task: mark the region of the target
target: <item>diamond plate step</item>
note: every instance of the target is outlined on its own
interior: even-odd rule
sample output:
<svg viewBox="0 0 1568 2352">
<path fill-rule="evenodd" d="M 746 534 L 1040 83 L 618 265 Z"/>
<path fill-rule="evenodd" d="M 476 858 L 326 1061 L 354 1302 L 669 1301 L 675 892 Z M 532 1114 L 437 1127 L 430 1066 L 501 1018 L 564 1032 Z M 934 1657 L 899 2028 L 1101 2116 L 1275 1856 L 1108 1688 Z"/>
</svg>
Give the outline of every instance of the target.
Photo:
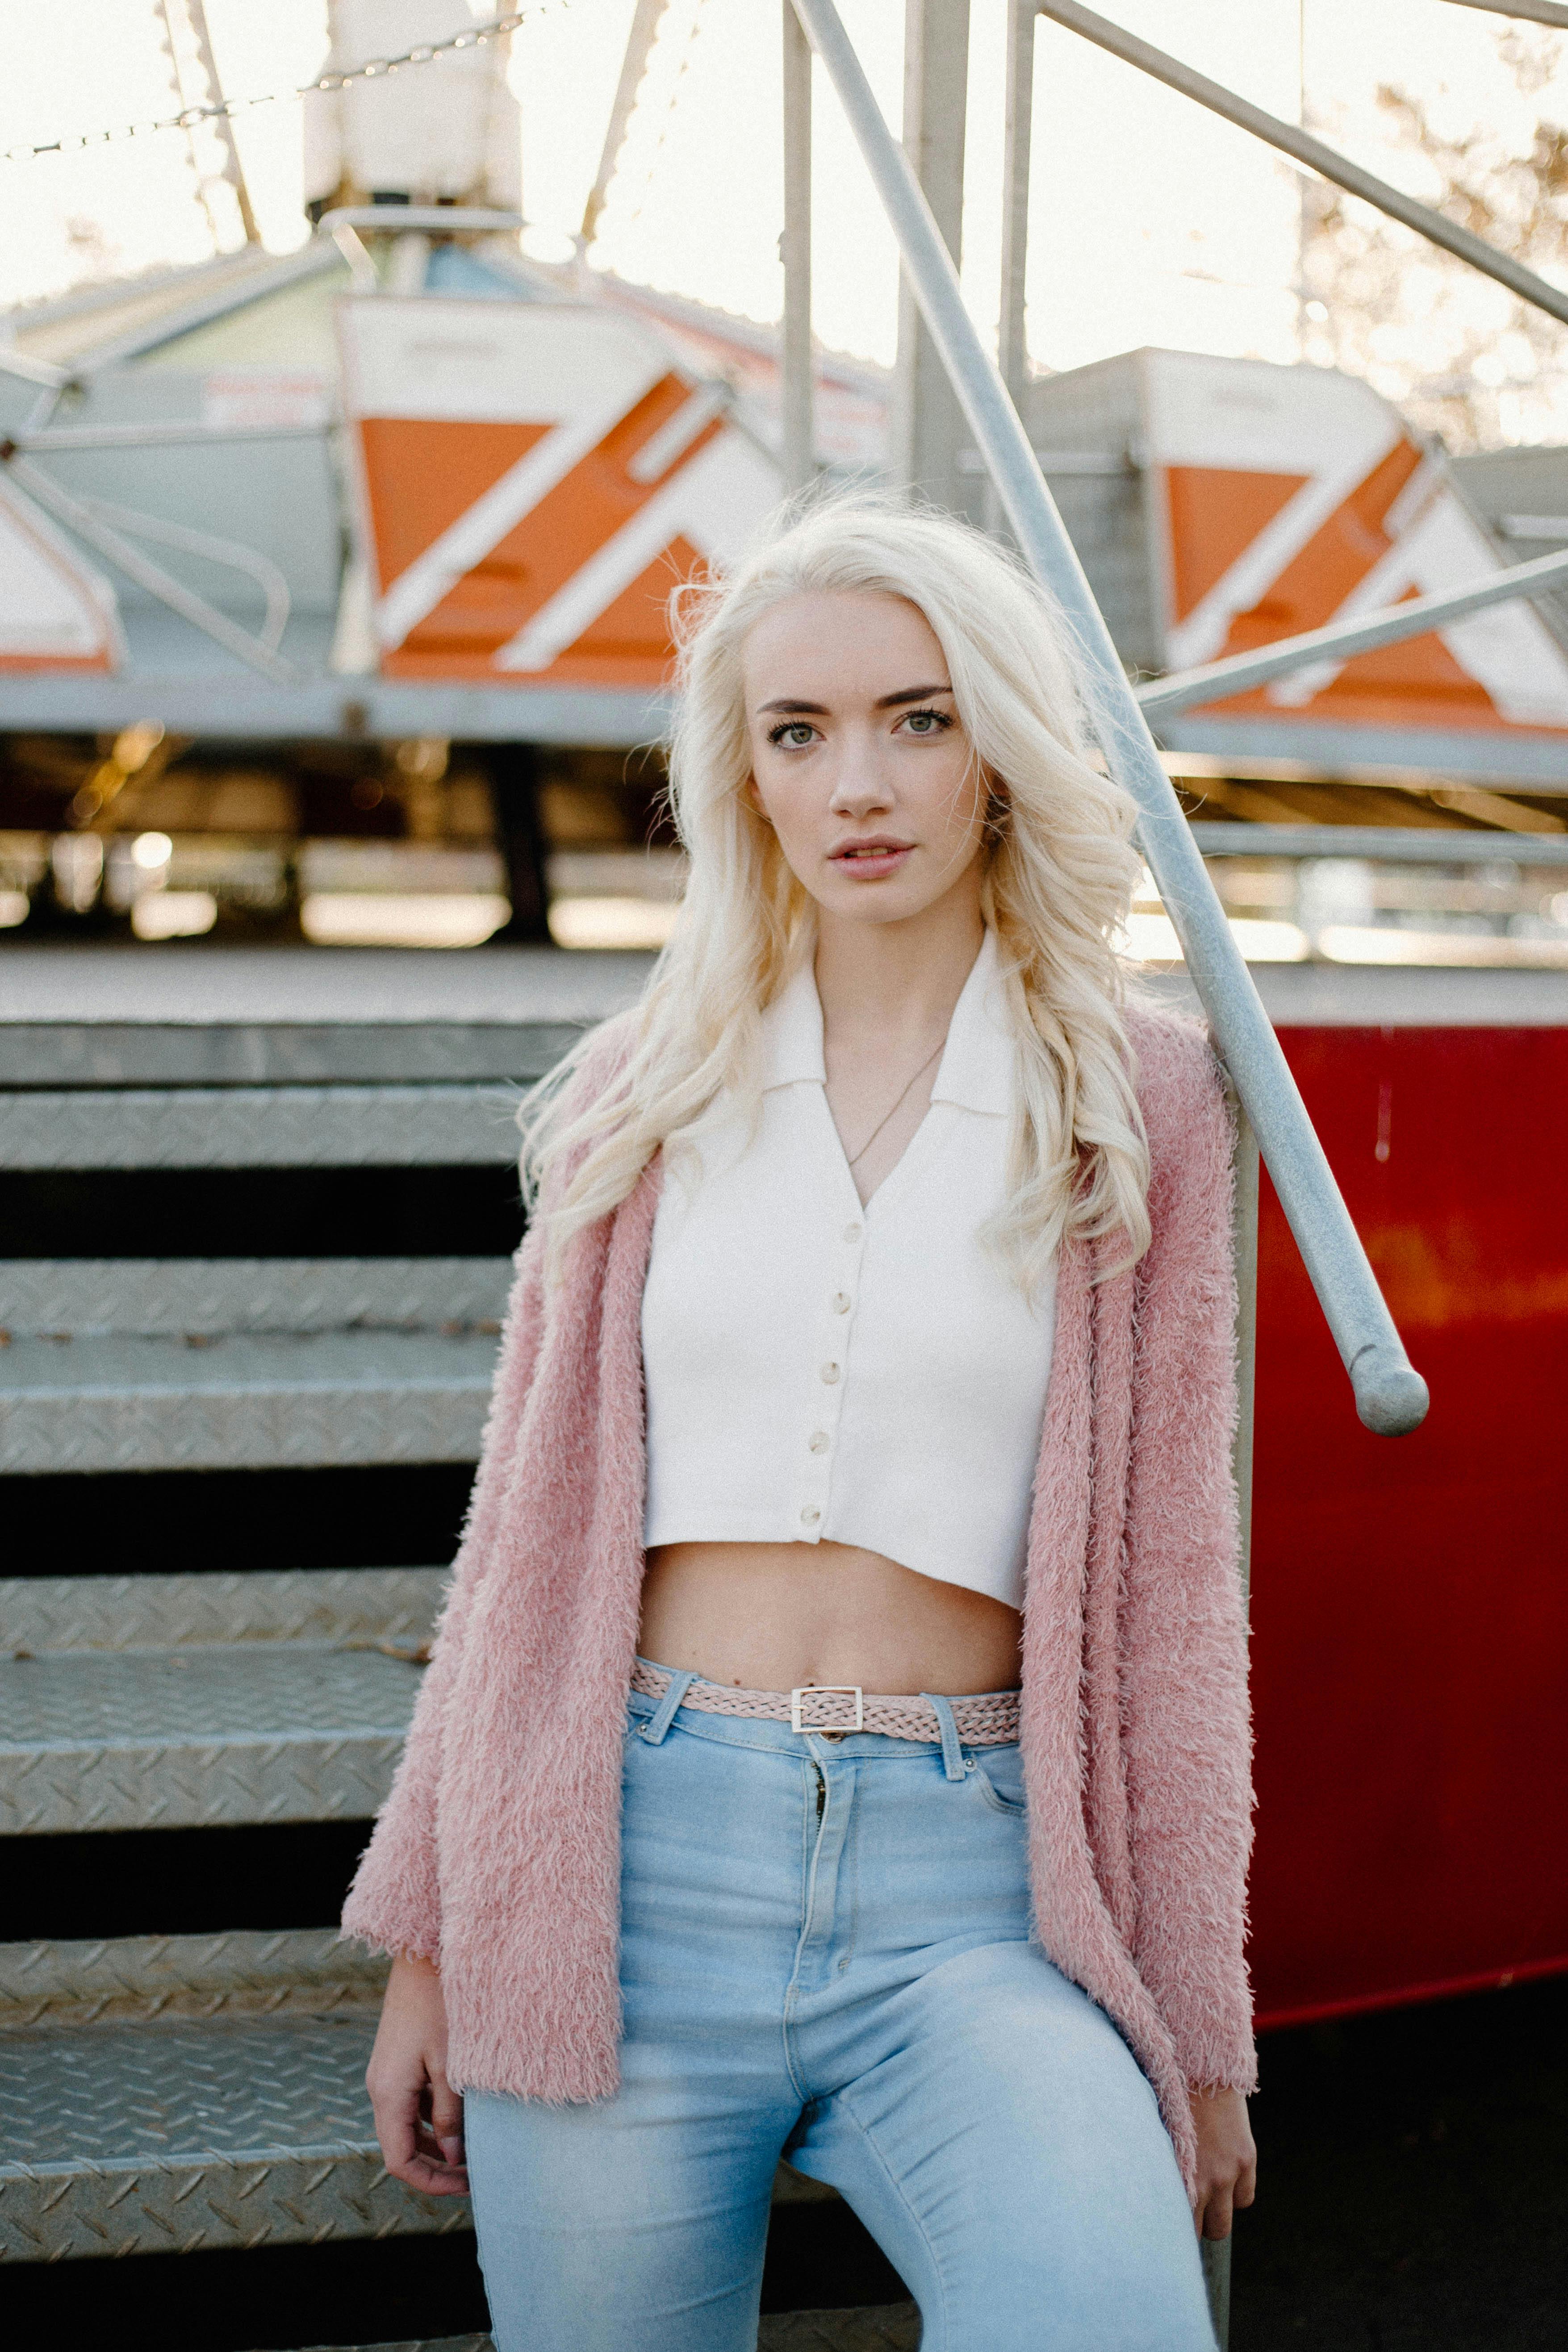
<svg viewBox="0 0 1568 2352">
<path fill-rule="evenodd" d="M 500 1328 L 510 1279 L 511 1263 L 506 1258 L 454 1257 L 360 1259 L 28 1260 L 0 1262 L 0 1327 L 13 1336 L 217 1336 L 235 1333 L 296 1333 L 366 1328 Z"/>
<path fill-rule="evenodd" d="M 921 2327 L 917 2306 L 911 2304 L 889 2306 L 807 2311 L 766 2315 L 761 2318 L 756 2352 L 919 2352 Z M 487 2335 L 468 2335 L 440 2339 L 419 2339 L 360 2347 L 312 2347 L 312 2352 L 493 2352 L 492 2338 Z"/>
<path fill-rule="evenodd" d="M 0 1666 L 0 1835 L 370 1818 L 385 1797 L 418 1685 L 418 1664 L 445 1580 L 445 1570 L 264 1572 L 248 1576 L 17 1580 L 0 1582 L 0 1641 L 12 1654 Z"/>
<path fill-rule="evenodd" d="M 503 1164 L 517 1160 L 520 1146 L 516 1120 L 519 1089 L 437 1084 L 404 1086 L 123 1088 L 25 1092 L 6 1096 L 0 1128 L 0 1169 L 30 1171 Z"/>
<path fill-rule="evenodd" d="M 388 1965 L 321 1930 L 0 1946 L 0 2260 L 33 2262 L 152 2252 L 183 2252 L 460 2230 L 471 2226 L 467 2199 L 423 2199 L 390 2178 L 381 2162 L 363 2082 Z"/>
<path fill-rule="evenodd" d="M 412 1650 L 426 1638 L 448 1570 L 433 1567 L 0 1579 L 0 1649 L 12 1654 L 87 1651 L 168 1650 L 192 1645 L 277 1642 L 353 1646 L 367 1640 Z"/>
<path fill-rule="evenodd" d="M 0 1948 L 0 2258 L 24 2261 L 226 2248 L 468 2228 L 468 2200 L 421 2199 L 387 2176 L 376 2148 L 363 2082 L 386 1966 L 337 1945 L 331 1930 Z"/>
<path fill-rule="evenodd" d="M 0 1472 L 45 1473 L 169 1469 L 308 1467 L 355 1464 L 475 1461 L 487 1405 L 496 1343 L 491 1336 L 361 1331 L 270 1337 L 238 1335 L 205 1341 L 199 1349 L 174 1338 L 139 1337 L 17 1340 L 0 1351 Z"/>
</svg>

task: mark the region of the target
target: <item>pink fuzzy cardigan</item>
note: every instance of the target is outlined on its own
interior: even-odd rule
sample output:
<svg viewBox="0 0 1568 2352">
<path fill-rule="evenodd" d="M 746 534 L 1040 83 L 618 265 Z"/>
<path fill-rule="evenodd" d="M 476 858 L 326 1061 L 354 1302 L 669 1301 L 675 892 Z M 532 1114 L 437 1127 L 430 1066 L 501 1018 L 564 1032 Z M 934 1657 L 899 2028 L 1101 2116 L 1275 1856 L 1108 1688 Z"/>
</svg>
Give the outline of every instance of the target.
<svg viewBox="0 0 1568 2352">
<path fill-rule="evenodd" d="M 1186 2085 L 1252 2087 L 1256 2074 L 1242 1937 L 1250 1816 L 1248 1714 L 1231 1444 L 1235 1414 L 1229 1130 L 1216 1064 L 1198 1034 L 1163 1014 L 1129 1014 L 1152 1160 L 1152 1244 L 1136 1269 L 1097 1282 L 1089 1247 L 1068 1246 L 1059 1267 L 1057 1334 L 1028 1539 L 1021 1736 L 1030 1811 L 1034 1928 L 1042 1948 L 1119 2025 L 1150 2077 L 1191 2189 L 1195 2149 Z M 656 1161 L 618 1211 L 575 1238 L 561 1281 L 547 1298 L 536 1237 L 521 1250 L 467 1531 L 403 1759 L 343 1912 L 345 1933 L 441 1965 L 453 2084 L 550 2101 L 592 2101 L 617 2086 L 620 1780 L 626 1694 L 638 1632 L 645 1480 L 640 1311 L 660 1173 Z"/>
</svg>

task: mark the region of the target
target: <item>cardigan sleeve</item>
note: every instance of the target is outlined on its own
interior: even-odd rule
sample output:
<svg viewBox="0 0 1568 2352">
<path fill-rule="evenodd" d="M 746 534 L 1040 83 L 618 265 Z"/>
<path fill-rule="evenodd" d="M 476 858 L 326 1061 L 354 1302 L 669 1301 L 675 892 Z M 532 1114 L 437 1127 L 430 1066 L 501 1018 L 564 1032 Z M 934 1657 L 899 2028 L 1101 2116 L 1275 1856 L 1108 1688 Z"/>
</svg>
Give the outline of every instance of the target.
<svg viewBox="0 0 1568 2352">
<path fill-rule="evenodd" d="M 544 1274 L 544 1225 L 550 1210 L 566 1188 L 573 1169 L 558 1169 L 519 1255 L 465 1530 L 399 1765 L 344 1904 L 342 1932 L 381 1950 L 440 1961 L 441 1908 L 437 1853 L 437 1797 L 442 1770 L 446 1713 L 462 1661 L 468 1625 L 489 1563 L 496 1556 L 495 1534 L 510 1488 L 513 1464 L 549 1312 Z M 624 1017 L 606 1023 L 568 1087 L 563 1108 L 566 1118 L 587 1107 L 616 1075 L 627 1051 L 629 1034 Z"/>
<path fill-rule="evenodd" d="M 1126 1525 L 1123 1667 L 1123 1744 L 1137 1909 L 1134 1959 L 1169 2029 L 1189 2085 L 1251 2089 L 1257 2083 L 1250 1994 L 1243 1950 L 1251 1801 L 1245 1612 L 1239 1580 L 1239 1528 L 1231 1454 L 1237 1415 L 1231 1131 L 1216 1062 L 1194 1032 L 1165 1024 L 1145 1062 L 1154 1081 L 1145 1105 L 1153 1167 L 1149 1203 L 1154 1236 L 1137 1274 L 1135 1402 Z"/>
<path fill-rule="evenodd" d="M 494 1546 L 492 1533 L 507 1493 L 513 1456 L 537 1359 L 544 1318 L 542 1225 L 533 1225 L 520 1254 L 466 1527 L 395 1777 L 350 1888 L 342 1916 L 342 1932 L 381 1950 L 440 1961 L 441 1906 L 437 1858 L 437 1802 L 443 1757 L 445 1713 L 461 1661 L 467 1626 Z"/>
</svg>

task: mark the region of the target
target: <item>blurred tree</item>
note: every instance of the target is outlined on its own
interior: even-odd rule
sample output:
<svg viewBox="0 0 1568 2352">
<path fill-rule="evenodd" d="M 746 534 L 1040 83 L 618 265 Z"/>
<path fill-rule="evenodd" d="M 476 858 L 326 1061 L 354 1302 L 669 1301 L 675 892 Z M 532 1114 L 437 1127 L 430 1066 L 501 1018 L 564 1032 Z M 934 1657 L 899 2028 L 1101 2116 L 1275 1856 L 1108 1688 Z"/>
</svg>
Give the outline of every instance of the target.
<svg viewBox="0 0 1568 2352">
<path fill-rule="evenodd" d="M 1568 438 L 1568 329 L 1326 183 L 1304 182 L 1301 259 L 1302 356 L 1360 375 L 1397 404 L 1419 429 L 1436 433 L 1455 450 Z M 1394 85 L 1379 87 L 1377 107 L 1411 168 L 1388 173 L 1415 195 L 1555 283 L 1568 286 L 1568 128 L 1533 105 L 1560 77 L 1565 51 L 1553 34 L 1513 27 L 1496 36 L 1499 50 L 1526 103 L 1522 119 L 1503 129 L 1441 121 L 1431 101 Z"/>
</svg>

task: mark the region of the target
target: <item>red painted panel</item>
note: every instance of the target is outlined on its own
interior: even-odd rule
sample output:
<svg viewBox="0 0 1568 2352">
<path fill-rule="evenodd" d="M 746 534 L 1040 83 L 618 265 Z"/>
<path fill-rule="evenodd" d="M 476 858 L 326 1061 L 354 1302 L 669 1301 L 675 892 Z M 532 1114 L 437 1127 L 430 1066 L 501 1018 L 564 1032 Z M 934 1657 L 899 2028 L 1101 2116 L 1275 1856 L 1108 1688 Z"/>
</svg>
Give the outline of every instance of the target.
<svg viewBox="0 0 1568 2352">
<path fill-rule="evenodd" d="M 1568 1490 L 1561 1419 L 1568 1384 L 1568 1032 L 1561 1030 L 1284 1030 L 1281 1040 L 1410 1351 L 1434 1395 L 1427 1423 L 1403 1440 L 1374 1438 L 1358 1425 L 1346 1382 L 1277 1202 L 1267 1183 L 1261 1221 L 1253 1607 L 1259 1811 L 1253 1885 L 1253 1962 L 1260 2020 L 1268 2023 L 1568 1964 Z"/>
</svg>

